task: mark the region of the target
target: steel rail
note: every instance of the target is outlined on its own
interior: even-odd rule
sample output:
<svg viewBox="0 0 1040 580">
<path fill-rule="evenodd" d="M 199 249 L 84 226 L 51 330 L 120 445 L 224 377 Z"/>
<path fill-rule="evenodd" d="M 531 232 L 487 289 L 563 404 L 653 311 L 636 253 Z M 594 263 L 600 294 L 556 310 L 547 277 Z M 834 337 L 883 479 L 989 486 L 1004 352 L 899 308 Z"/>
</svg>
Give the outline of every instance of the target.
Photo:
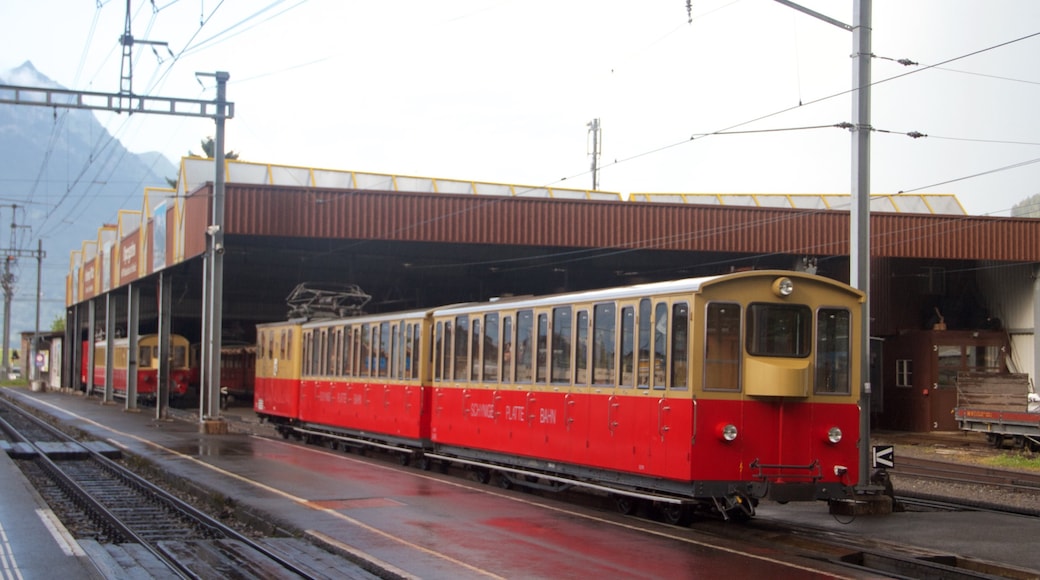
<svg viewBox="0 0 1040 580">
<path fill-rule="evenodd" d="M 152 495 L 168 507 L 216 536 L 239 542 L 274 562 L 287 571 L 304 578 L 315 578 L 312 574 L 276 553 L 135 473 L 88 447 L 81 446 L 90 459 L 126 482 Z M 5 431 L 9 430 L 13 435 L 34 448 L 44 467 L 66 491 L 103 518 L 105 522 L 127 539 L 139 544 L 183 578 L 200 578 L 176 560 L 159 549 L 154 542 L 145 539 L 124 524 L 122 520 L 94 498 L 81 486 L 73 480 L 33 442 L 18 434 L 15 428 L 0 418 Z M 79 443 L 67 434 L 9 401 L 3 400 L 3 404 L 50 433 L 61 442 Z"/>
</svg>

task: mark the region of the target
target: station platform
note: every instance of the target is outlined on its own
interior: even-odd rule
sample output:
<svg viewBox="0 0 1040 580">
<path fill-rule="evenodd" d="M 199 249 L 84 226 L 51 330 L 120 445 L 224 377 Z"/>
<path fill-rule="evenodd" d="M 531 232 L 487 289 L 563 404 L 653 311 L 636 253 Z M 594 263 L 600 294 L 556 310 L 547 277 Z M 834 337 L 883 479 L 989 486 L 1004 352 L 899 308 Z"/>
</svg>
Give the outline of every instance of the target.
<svg viewBox="0 0 1040 580">
<path fill-rule="evenodd" d="M 154 464 L 163 470 L 226 496 L 239 508 L 262 514 L 274 525 L 336 549 L 381 577 L 404 578 L 676 578 L 680 569 L 701 577 L 775 577 L 780 578 L 863 577 L 838 568 L 822 575 L 815 563 L 804 568 L 787 560 L 771 546 L 717 546 L 699 535 L 697 525 L 666 539 L 644 529 L 639 520 L 473 482 L 454 476 L 366 460 L 343 452 L 281 441 L 269 425 L 259 423 L 249 407 L 225 411 L 227 434 L 206 434 L 190 411 L 171 412 L 172 418 L 156 418 L 151 407 L 133 411 L 76 393 L 1 388 L 0 396 L 13 398 Z M 825 503 L 784 504 L 763 503 L 755 520 L 764 522 L 794 522 L 819 528 L 824 533 L 858 536 L 1016 567 L 1040 577 L 1040 553 L 1031 546 L 1040 533 L 1039 519 L 964 512 L 908 513 L 863 517 L 850 521 L 830 515 Z M 4 530 L 5 554 L 16 558 L 5 578 L 96 578 L 98 573 L 37 516 L 38 502 L 11 459 L 0 457 L 0 524 Z"/>
<path fill-rule="evenodd" d="M 14 461 L 5 453 L 0 453 L 0 532 L 0 578 L 7 580 L 51 579 L 55 578 L 74 579 L 103 578 L 76 541 L 65 532 L 63 526 L 57 522 L 45 503 L 31 487 Z"/>
</svg>

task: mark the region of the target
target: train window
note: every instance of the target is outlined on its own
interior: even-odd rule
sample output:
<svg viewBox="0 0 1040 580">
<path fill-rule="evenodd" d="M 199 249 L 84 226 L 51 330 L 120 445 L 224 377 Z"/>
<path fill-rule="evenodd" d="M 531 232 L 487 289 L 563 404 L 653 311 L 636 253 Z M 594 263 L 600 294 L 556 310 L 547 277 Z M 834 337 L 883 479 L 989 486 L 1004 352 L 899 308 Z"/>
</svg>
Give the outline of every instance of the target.
<svg viewBox="0 0 1040 580">
<path fill-rule="evenodd" d="M 303 356 L 302 365 L 302 372 L 305 374 L 311 374 L 311 352 L 312 350 L 310 338 L 311 334 L 308 332 L 303 332 L 301 337 L 302 341 Z"/>
<path fill-rule="evenodd" d="M 360 340 L 358 356 L 359 363 L 358 368 L 359 371 L 357 376 L 364 377 L 369 376 L 370 365 L 371 337 L 371 329 L 370 324 L 362 324 L 360 331 Z"/>
<path fill-rule="evenodd" d="M 637 372 L 636 382 L 638 387 L 644 389 L 649 388 L 650 370 L 650 365 L 651 361 L 650 352 L 651 346 L 650 341 L 651 337 L 650 333 L 651 325 L 651 300 L 643 298 L 639 303 L 638 322 L 638 349 Z"/>
<path fill-rule="evenodd" d="M 688 383 L 688 375 L 689 309 L 687 303 L 675 303 L 672 307 L 671 351 L 672 373 L 671 388 L 679 390 L 687 389 Z"/>
<path fill-rule="evenodd" d="M 414 379 L 420 379 L 419 370 L 420 366 L 419 361 L 422 351 L 422 333 L 423 325 L 418 323 L 413 326 L 412 331 L 413 335 L 409 342 L 409 348 L 407 352 L 407 359 L 411 365 L 411 373 L 409 376 Z"/>
<path fill-rule="evenodd" d="M 533 354 L 534 350 L 531 342 L 534 329 L 533 328 L 534 317 L 532 310 L 524 310 L 517 313 L 516 369 L 516 382 L 521 383 L 528 383 L 532 381 Z"/>
<path fill-rule="evenodd" d="M 513 331 L 512 316 L 507 315 L 502 317 L 502 369 L 501 376 L 502 382 L 511 382 L 512 378 L 512 363 L 513 353 L 512 349 L 513 343 Z"/>
<path fill-rule="evenodd" d="M 665 389 L 667 381 L 668 353 L 667 341 L 668 337 L 668 304 L 660 301 L 655 307 L 654 319 L 653 365 L 653 389 Z"/>
<path fill-rule="evenodd" d="M 812 311 L 804 305 L 795 305 L 768 303 L 755 303 L 748 306 L 746 347 L 749 354 L 759 356 L 793 357 L 804 358 L 809 356 L 812 331 Z"/>
<path fill-rule="evenodd" d="M 469 328 L 469 321 L 466 315 L 456 317 L 455 324 L 454 370 L 454 380 L 463 381 L 467 380 L 469 369 L 469 355 L 468 350 Z"/>
<path fill-rule="evenodd" d="M 577 312 L 576 327 L 575 378 L 575 383 L 579 385 L 588 385 L 588 350 L 589 316 L 587 310 L 581 310 Z"/>
<path fill-rule="evenodd" d="M 402 378 L 402 370 L 400 366 L 401 354 L 400 356 L 401 342 L 401 324 L 394 323 L 390 326 L 389 375 L 392 378 Z"/>
<path fill-rule="evenodd" d="M 171 368 L 175 369 L 178 368 L 184 368 L 188 366 L 188 348 L 183 345 L 173 345 L 171 348 L 171 355 L 172 359 L 171 364 Z"/>
<path fill-rule="evenodd" d="M 593 311 L 593 329 L 592 362 L 593 370 L 592 381 L 594 385 L 611 385 L 615 376 L 614 372 L 616 345 L 616 309 L 614 303 L 595 304 Z"/>
<path fill-rule="evenodd" d="M 350 353 L 352 368 L 351 376 L 354 377 L 361 376 L 361 369 L 362 365 L 360 355 L 362 340 L 362 330 L 360 326 L 354 326 L 352 329 L 352 347 Z"/>
<path fill-rule="evenodd" d="M 151 361 L 151 348 L 148 346 L 138 346 L 138 364 L 139 368 L 146 368 L 152 366 Z"/>
<path fill-rule="evenodd" d="M 279 354 L 279 358 L 283 359 L 287 358 L 287 337 L 291 342 L 291 330 L 286 331 L 284 330 L 280 335 Z"/>
<path fill-rule="evenodd" d="M 390 332 L 389 322 L 384 322 L 379 325 L 379 337 L 378 346 L 379 344 L 377 367 L 379 377 L 387 377 L 389 372 L 390 363 L 389 358 L 390 349 L 389 344 L 390 336 Z"/>
<path fill-rule="evenodd" d="M 740 389 L 741 342 L 740 338 L 741 326 L 741 305 L 730 303 L 712 303 L 707 306 L 705 332 L 703 389 L 707 390 L 736 391 Z"/>
<path fill-rule="evenodd" d="M 572 310 L 571 306 L 553 308 L 552 334 L 551 375 L 550 381 L 554 383 L 569 383 L 571 379 L 571 360 Z"/>
<path fill-rule="evenodd" d="M 343 376 L 349 376 L 354 373 L 354 326 L 347 324 L 343 331 L 343 351 L 342 355 L 343 363 Z"/>
<path fill-rule="evenodd" d="M 443 348 L 442 350 L 443 341 L 444 323 L 438 321 L 435 326 L 434 335 L 434 355 L 433 353 L 434 360 L 433 379 L 439 382 L 442 378 L 442 371 L 443 365 L 442 356 Z"/>
<path fill-rule="evenodd" d="M 620 338 L 621 344 L 620 378 L 619 385 L 622 387 L 633 387 L 635 376 L 634 360 L 635 326 L 635 312 L 633 307 L 626 306 L 621 309 L 621 334 Z"/>
<path fill-rule="evenodd" d="M 481 368 L 482 363 L 481 348 L 481 341 L 483 337 L 481 330 L 481 321 L 480 317 L 474 317 L 472 321 L 470 368 L 470 380 L 473 382 L 479 382 L 481 378 Z"/>
<path fill-rule="evenodd" d="M 324 376 L 328 374 L 328 333 L 327 329 L 321 329 L 319 336 L 320 343 L 319 362 L 319 374 Z"/>
<path fill-rule="evenodd" d="M 328 351 L 329 355 L 328 374 L 332 376 L 339 376 L 339 347 L 342 330 L 338 327 L 332 327 L 329 331 L 329 347 Z"/>
<path fill-rule="evenodd" d="M 548 374 L 547 369 L 547 362 L 548 322 L 546 314 L 543 313 L 538 315 L 538 323 L 536 373 L 536 382 L 545 382 Z"/>
<path fill-rule="evenodd" d="M 483 345 L 483 380 L 486 382 L 498 382 L 499 360 L 499 316 L 496 312 L 484 316 L 484 329 L 485 333 Z"/>
<path fill-rule="evenodd" d="M 817 336 L 815 370 L 815 393 L 849 394 L 851 390 L 851 316 L 849 311 L 844 309 L 824 309 L 819 310 L 817 322 Z"/>
<path fill-rule="evenodd" d="M 444 363 L 442 376 L 445 381 L 450 380 L 452 376 L 452 364 L 453 358 L 452 353 L 454 345 L 453 334 L 453 326 L 451 321 L 446 321 L 443 345 L 443 359 Z"/>
</svg>

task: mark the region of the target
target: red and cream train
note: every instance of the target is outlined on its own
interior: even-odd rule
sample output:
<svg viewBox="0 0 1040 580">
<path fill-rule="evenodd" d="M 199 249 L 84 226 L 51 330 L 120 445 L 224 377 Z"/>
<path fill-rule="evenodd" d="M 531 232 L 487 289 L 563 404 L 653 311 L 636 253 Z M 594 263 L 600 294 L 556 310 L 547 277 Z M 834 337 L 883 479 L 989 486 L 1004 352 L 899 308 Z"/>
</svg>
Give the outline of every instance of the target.
<svg viewBox="0 0 1040 580">
<path fill-rule="evenodd" d="M 198 385 L 198 367 L 192 363 L 189 341 L 182 335 L 170 335 L 170 397 L 174 400 L 188 396 Z M 136 368 L 138 400 L 153 401 L 157 397 L 159 357 L 159 339 L 157 333 L 139 336 L 137 344 Z M 127 338 L 113 339 L 112 368 L 111 374 L 113 393 L 116 397 L 125 398 L 127 393 L 130 361 L 129 342 Z M 107 341 L 99 340 L 94 343 L 94 367 L 88 370 L 90 342 L 84 341 L 82 345 L 81 370 L 81 384 L 86 387 L 88 375 L 92 373 L 94 389 L 104 389 L 106 383 L 107 353 Z"/>
<path fill-rule="evenodd" d="M 518 484 L 560 489 L 574 486 L 612 492 L 622 510 L 652 500 L 671 521 L 683 521 L 698 507 L 730 517 L 750 517 L 761 497 L 779 501 L 847 499 L 858 479 L 859 359 L 860 292 L 836 281 L 813 275 L 784 271 L 754 271 L 531 298 L 511 298 L 398 313 L 258 325 L 254 410 L 287 436 L 351 446 L 373 445 L 427 465 L 434 461 L 468 466 L 484 480 L 494 475 L 505 485 Z"/>
</svg>

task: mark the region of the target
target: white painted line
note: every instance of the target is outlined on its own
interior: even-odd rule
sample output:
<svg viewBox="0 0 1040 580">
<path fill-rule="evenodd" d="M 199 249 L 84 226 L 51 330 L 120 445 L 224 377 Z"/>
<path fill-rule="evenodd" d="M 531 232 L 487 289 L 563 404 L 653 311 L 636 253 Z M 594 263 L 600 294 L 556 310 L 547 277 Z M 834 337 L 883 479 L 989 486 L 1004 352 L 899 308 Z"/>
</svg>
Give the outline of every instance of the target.
<svg viewBox="0 0 1040 580">
<path fill-rule="evenodd" d="M 56 516 L 50 509 L 37 509 L 36 513 L 64 553 L 67 556 L 81 557 L 86 555 L 82 548 Z"/>
</svg>

